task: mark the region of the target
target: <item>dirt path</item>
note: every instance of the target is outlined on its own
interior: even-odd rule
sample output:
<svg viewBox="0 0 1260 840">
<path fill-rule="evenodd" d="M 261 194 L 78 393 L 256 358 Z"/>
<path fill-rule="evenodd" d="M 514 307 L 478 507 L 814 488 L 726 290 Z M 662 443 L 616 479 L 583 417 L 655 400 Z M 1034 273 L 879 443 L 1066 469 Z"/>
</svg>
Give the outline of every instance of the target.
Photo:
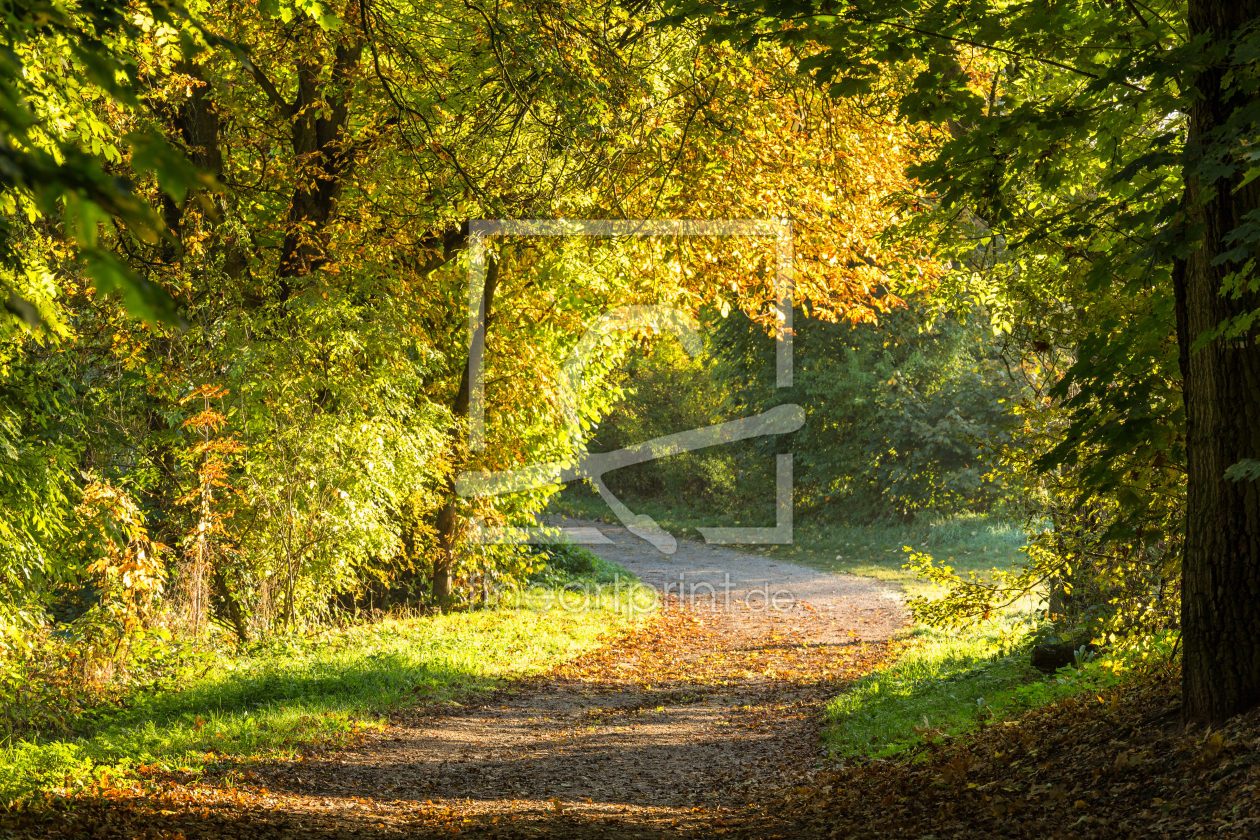
<svg viewBox="0 0 1260 840">
<path fill-rule="evenodd" d="M 205 836 L 306 837 L 466 835 L 496 837 L 680 837 L 739 832 L 769 791 L 806 778 L 820 757 L 817 730 L 822 703 L 890 653 L 889 637 L 906 622 L 897 595 L 871 579 L 822 574 L 787 562 L 680 540 L 678 552 L 668 558 L 622 528 L 600 525 L 613 544 L 590 547 L 658 588 L 671 584 L 664 608 L 633 633 L 536 678 L 518 682 L 464 707 L 420 708 L 396 717 L 387 731 L 343 752 L 249 772 L 232 808 L 208 822 Z M 182 835 L 201 834 L 184 824 Z"/>
<path fill-rule="evenodd" d="M 864 672 L 887 651 L 884 643 L 906 620 L 895 592 L 870 579 L 821 573 L 787 562 L 681 540 L 676 555 L 666 556 L 620 527 L 597 525 L 613 543 L 589 548 L 626 568 L 655 588 L 670 591 L 666 609 L 642 630 L 541 677 L 512 685 L 476 704 L 437 715 L 421 712 L 398 719 L 385 736 L 327 761 L 311 761 L 271 779 L 275 789 L 361 809 L 360 797 L 375 803 L 370 820 L 409 828 L 440 827 L 443 809 L 453 809 L 463 830 L 540 828 L 553 835 L 665 836 L 735 823 L 758 789 L 810 766 L 819 759 L 816 730 L 819 707 L 849 676 Z"/>
<path fill-rule="evenodd" d="M 597 527 L 612 544 L 587 546 L 595 553 L 632 571 L 640 580 L 698 613 L 727 612 L 726 631 L 755 641 L 774 629 L 790 631 L 796 644 L 848 645 L 854 641 L 884 641 L 906 624 L 899 593 L 875 579 L 821 572 L 784 560 L 767 558 L 726 547 L 679 540 L 677 553 L 667 556 L 621 527 L 582 520 L 564 520 L 568 525 Z"/>
</svg>

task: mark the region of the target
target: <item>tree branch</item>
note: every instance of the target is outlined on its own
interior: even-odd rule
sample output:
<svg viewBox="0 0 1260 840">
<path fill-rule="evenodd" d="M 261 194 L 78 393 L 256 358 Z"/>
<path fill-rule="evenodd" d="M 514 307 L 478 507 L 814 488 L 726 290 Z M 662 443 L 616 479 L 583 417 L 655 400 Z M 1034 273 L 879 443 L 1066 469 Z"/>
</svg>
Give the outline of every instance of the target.
<svg viewBox="0 0 1260 840">
<path fill-rule="evenodd" d="M 286 102 L 276 87 L 266 75 L 246 55 L 239 55 L 238 57 L 242 65 L 252 76 L 267 96 L 268 100 L 279 109 L 286 118 L 292 118 L 296 113 L 296 105 Z"/>
</svg>

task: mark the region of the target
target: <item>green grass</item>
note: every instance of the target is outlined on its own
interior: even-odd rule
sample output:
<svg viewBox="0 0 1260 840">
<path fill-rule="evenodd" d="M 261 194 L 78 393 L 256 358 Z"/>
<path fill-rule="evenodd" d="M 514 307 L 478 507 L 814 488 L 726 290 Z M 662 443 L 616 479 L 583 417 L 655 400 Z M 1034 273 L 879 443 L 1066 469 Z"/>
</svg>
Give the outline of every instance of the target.
<svg viewBox="0 0 1260 840">
<path fill-rule="evenodd" d="M 984 577 L 997 570 L 1009 570 L 1024 558 L 1020 549 L 1027 543 L 1021 525 L 987 515 L 962 513 L 945 516 L 925 516 L 907 525 L 854 525 L 808 520 L 796 524 L 793 545 L 771 548 L 762 552 L 789 559 L 825 571 L 872 577 L 897 584 L 910 596 L 938 594 L 936 588 L 902 567 L 908 560 L 904 547 L 928 554 L 954 568 L 960 574 L 975 572 Z"/>
<path fill-rule="evenodd" d="M 627 587 L 595 597 L 538 588 L 517 594 L 501 608 L 412 618 L 399 618 L 275 642 L 253 653 L 221 660 L 178 690 L 134 698 L 132 707 L 104 715 L 89 732 L 79 737 L 41 738 L 11 742 L 0 748 L 0 801 L 14 801 L 52 788 L 80 789 L 103 771 L 117 779 L 141 767 L 198 772 L 237 762 L 289 757 L 311 744 L 343 742 L 365 728 L 382 728 L 390 711 L 421 702 L 455 703 L 473 693 L 490 689 L 507 679 L 534 673 L 593 648 L 612 635 L 631 626 L 644 612 L 641 592 Z"/>
<path fill-rule="evenodd" d="M 1009 618 L 960 634 L 918 628 L 914 634 L 919 642 L 890 666 L 867 675 L 829 703 L 825 713 L 824 743 L 833 755 L 887 757 L 943 734 L 958 734 L 994 720 L 1013 717 L 1026 710 L 1083 692 L 1103 692 L 1120 682 L 1125 672 L 1169 654 L 1168 640 L 1153 640 L 1143 646 L 1101 656 L 1060 670 L 1056 675 L 1045 675 L 1030 666 L 1027 648 L 1007 652 L 1018 626 Z"/>
</svg>

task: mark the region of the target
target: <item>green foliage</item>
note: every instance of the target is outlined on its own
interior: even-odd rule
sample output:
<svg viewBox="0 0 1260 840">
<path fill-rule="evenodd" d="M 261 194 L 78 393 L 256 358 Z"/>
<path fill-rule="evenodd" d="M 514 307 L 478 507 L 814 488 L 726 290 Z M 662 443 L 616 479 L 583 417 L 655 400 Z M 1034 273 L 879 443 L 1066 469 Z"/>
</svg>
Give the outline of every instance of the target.
<svg viewBox="0 0 1260 840">
<path fill-rule="evenodd" d="M 638 590 L 640 586 L 635 575 L 616 563 L 605 560 L 582 546 L 570 543 L 529 546 L 533 555 L 540 563 L 540 567 L 529 576 L 529 583 L 534 586 L 572 588 L 600 592 L 609 587 L 614 596 L 621 589 Z M 637 592 L 630 597 L 638 597 Z"/>
<path fill-rule="evenodd" d="M 539 546 L 539 556 L 551 569 L 563 572 L 572 576 L 583 576 L 595 573 L 600 563 L 598 556 L 583 547 L 570 544 L 559 544 L 548 546 Z"/>
<path fill-rule="evenodd" d="M 192 186 L 213 183 L 160 136 L 146 131 L 119 132 L 100 117 L 103 110 L 136 108 L 138 69 L 129 49 L 149 30 L 159 27 L 170 33 L 189 27 L 175 44 L 189 58 L 205 46 L 181 3 L 151 0 L 128 10 L 106 3 L 88 3 L 70 7 L 43 2 L 10 3 L 0 24 L 8 51 L 0 66 L 0 135 L 5 139 L 0 179 L 0 294 L 6 314 L 0 321 L 0 339 L 11 333 L 16 325 L 63 328 L 53 308 L 54 293 L 45 278 L 63 262 L 82 261 L 82 270 L 100 293 L 118 292 L 130 313 L 151 321 L 180 322 L 171 295 L 122 261 L 99 241 L 98 226 L 115 222 L 143 241 L 157 242 L 165 226 L 149 203 L 111 170 L 128 150 L 144 169 L 156 169 L 163 191 L 182 203 Z M 49 261 L 47 227 L 60 225 L 69 250 Z"/>
<path fill-rule="evenodd" d="M 801 91 L 793 55 L 769 50 L 764 65 L 699 42 L 697 30 L 648 27 L 652 9 L 602 0 L 576 5 L 540 0 L 476 10 L 446 1 L 337 10 L 318 4 L 196 5 L 194 21 L 175 5 L 70 9 L 14 8 L 6 24 L 16 61 L 0 69 L 23 129 L 6 133 L 10 152 L 56 166 L 1 188 L 0 214 L 23 261 L 0 261 L 0 293 L 39 333 L 7 318 L 0 334 L 0 625 L 11 647 L 41 624 L 79 635 L 104 659 L 122 659 L 122 637 L 144 625 L 199 639 L 229 632 L 240 643 L 394 605 L 427 606 L 436 563 L 453 559 L 456 607 L 528 579 L 535 561 L 525 551 L 481 545 L 476 530 L 531 523 L 556 488 L 542 487 L 500 498 L 461 498 L 453 488 L 460 473 L 569 460 L 623 395 L 614 372 L 637 335 L 601 318 L 607 311 L 651 303 L 694 314 L 741 276 L 741 254 L 673 237 L 485 237 L 485 259 L 499 277 L 488 314 L 484 386 L 485 447 L 473 447 L 465 386 L 472 220 L 488 218 L 647 218 L 701 202 L 737 219 L 763 212 L 765 191 L 796 178 L 790 167 L 764 165 L 785 149 L 779 111 Z M 716 411 L 702 376 L 675 364 L 676 376 L 642 383 L 652 407 L 633 434 L 705 422 Z M 721 508 L 773 462 L 740 465 L 724 452 L 668 463 L 669 481 Z M 814 96 L 809 103 L 811 125 L 840 120 L 845 136 L 816 135 L 824 157 L 866 135 L 862 115 L 835 112 Z M 134 515 L 127 529 L 97 529 L 85 501 L 94 486 Z M 808 278 L 815 295 L 865 305 L 847 275 L 839 283 L 824 269 Z M 839 167 L 810 206 L 833 207 L 851 176 Z M 762 318 L 764 277 L 750 278 L 735 296 Z M 865 206 L 850 221 L 864 243 L 884 217 Z M 834 251 L 842 235 L 828 226 L 808 239 Z M 891 168 L 866 166 L 861 176 L 904 183 Z M 143 552 L 147 590 L 127 588 Z M 91 593 L 81 611 L 58 610 L 78 593 Z M 685 382 L 690 404 L 672 405 Z M 726 110 L 737 122 L 700 118 Z"/>
<path fill-rule="evenodd" d="M 730 377 L 733 372 L 706 348 L 693 359 L 679 341 L 667 336 L 641 345 L 620 368 L 617 381 L 626 393 L 594 432 L 587 445 L 591 451 L 609 451 L 678 432 L 689 431 L 733 419 Z M 606 486 L 622 499 L 655 500 L 712 514 L 742 508 L 754 503 L 749 493 L 759 477 L 773 474 L 773 460 L 769 469 L 747 457 L 747 447 L 739 443 L 670 456 L 619 470 L 605 476 Z"/>
<path fill-rule="evenodd" d="M 1117 518 L 1119 505 L 1102 498 L 1087 508 L 1055 504 L 1041 526 L 1032 526 L 1025 558 L 1015 570 L 995 570 L 992 574 L 960 573 L 948 563 L 938 563 L 927 553 L 911 553 L 909 566 L 916 574 L 948 593 L 944 598 L 917 597 L 909 603 L 917 619 L 935 627 L 956 628 L 992 614 L 1035 593 L 1043 601 L 1042 615 L 1063 630 L 1121 639 L 1124 645 L 1140 644 L 1153 635 L 1177 624 L 1179 600 L 1180 538 L 1144 541 L 1140 536 L 1125 541 L 1108 535 Z"/>
<path fill-rule="evenodd" d="M 1010 482 L 992 453 L 1010 439 L 1014 408 L 1023 395 L 1002 362 L 991 332 L 981 323 L 965 323 L 950 315 L 932 318 L 912 301 L 910 307 L 883 314 L 877 324 L 829 323 L 798 314 L 794 318 L 795 381 L 790 389 L 775 389 L 773 346 L 764 334 L 737 314 L 721 322 L 717 346 L 735 368 L 731 385 L 737 403 L 747 411 L 761 411 L 781 402 L 800 403 L 807 411 L 806 427 L 772 446 L 793 453 L 799 500 L 808 509 L 839 511 L 850 521 L 898 516 L 908 519 L 921 512 L 986 511 L 1005 495 Z"/>
<path fill-rule="evenodd" d="M 71 536 L 67 523 L 77 500 L 72 477 L 79 446 L 58 420 L 59 408 L 70 395 L 63 383 L 32 371 L 0 371 L 0 583 L 7 597 L 0 596 L 0 654 L 20 644 L 21 634 L 43 620 L 37 604 L 30 599 L 47 583 L 73 576 L 72 570 L 57 566 L 55 546 L 62 544 Z"/>
<path fill-rule="evenodd" d="M 849 521 L 912 517 L 917 513 L 991 509 L 1005 495 L 1010 481 L 994 456 L 1009 440 L 1021 391 L 1002 364 L 990 330 L 945 316 L 928 325 L 925 313 L 897 309 L 882 316 L 878 324 L 833 324 L 796 314 L 794 387 L 776 389 L 773 341 L 740 312 L 707 322 L 713 345 L 694 360 L 673 340 L 659 340 L 628 360 L 621 373 L 628 395 L 605 420 L 588 443 L 593 451 L 608 450 L 766 410 L 784 402 L 802 404 L 808 415 L 805 427 L 790 436 L 736 443 L 626 468 L 606 478 L 612 492 L 637 500 L 717 515 L 736 510 L 750 520 L 773 494 L 773 453 L 792 451 L 798 505 L 805 511 L 841 511 Z"/>
<path fill-rule="evenodd" d="M 1173 266 L 1195 248 L 1203 230 L 1186 225 L 1184 190 L 1188 175 L 1212 184 L 1252 165 L 1234 141 L 1254 125 L 1254 109 L 1240 107 L 1200 148 L 1184 148 L 1196 74 L 1205 66 L 1230 67 L 1224 82 L 1242 92 L 1254 84 L 1254 28 L 1236 34 L 1233 43 L 1204 52 L 1205 41 L 1188 39 L 1184 3 L 1117 8 L 1086 3 L 949 5 L 917 3 L 874 11 L 843 2 L 827 7 L 770 1 L 738 6 L 686 2 L 675 6 L 679 15 L 707 19 L 710 37 L 746 43 L 819 44 L 803 66 L 835 96 L 870 98 L 894 67 L 896 107 L 934 144 L 934 152 L 912 170 L 935 195 L 933 206 L 901 223 L 899 234 L 935 237 L 934 251 L 952 267 L 928 293 L 945 307 L 981 314 L 1004 334 L 1004 355 L 1029 396 L 994 462 L 1017 480 L 1011 496 L 1024 502 L 1033 537 L 1026 570 L 999 585 L 935 575 L 956 590 L 951 605 L 919 606 L 924 617 L 965 621 L 1029 590 L 1041 592 L 1068 624 L 1091 619 L 1115 630 L 1148 632 L 1174 623 L 1184 511 L 1185 423 L 1174 321 Z M 1256 231 L 1245 224 L 1231 234 L 1241 251 L 1219 257 L 1240 267 L 1235 283 L 1241 289 Z"/>
<path fill-rule="evenodd" d="M 232 427 L 244 448 L 233 484 L 239 495 L 224 500 L 231 514 L 226 538 L 237 536 L 232 567 L 236 597 L 246 605 L 260 634 L 277 625 L 295 626 L 323 617 L 334 595 L 355 592 L 399 549 L 405 504 L 432 509 L 444 442 L 440 427 L 446 412 L 411 399 L 432 367 L 414 345 L 400 341 L 397 324 L 379 317 L 376 306 L 357 306 L 341 300 L 293 310 L 279 325 L 268 319 L 261 329 L 285 331 L 290 340 L 281 343 L 234 334 L 227 378 L 236 394 Z"/>
</svg>

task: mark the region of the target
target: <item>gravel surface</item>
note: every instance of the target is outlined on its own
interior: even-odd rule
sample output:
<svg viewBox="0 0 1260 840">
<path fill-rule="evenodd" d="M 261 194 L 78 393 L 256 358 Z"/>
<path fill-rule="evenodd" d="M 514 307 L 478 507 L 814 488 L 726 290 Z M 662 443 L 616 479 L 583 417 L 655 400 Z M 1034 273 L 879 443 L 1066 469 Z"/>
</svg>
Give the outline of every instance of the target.
<svg viewBox="0 0 1260 840">
<path fill-rule="evenodd" d="M 790 617 L 802 642 L 847 643 L 855 639 L 870 641 L 887 639 L 907 623 L 900 592 L 873 578 L 825 573 L 792 562 L 743 552 L 735 548 L 679 539 L 676 553 L 667 556 L 625 528 L 587 520 L 565 519 L 551 522 L 560 526 L 597 528 L 612 543 L 587 545 L 588 550 L 631 571 L 649 586 L 673 596 L 694 609 L 730 611 L 736 627 L 757 636 L 759 627 L 769 627 L 773 617 Z"/>
</svg>

